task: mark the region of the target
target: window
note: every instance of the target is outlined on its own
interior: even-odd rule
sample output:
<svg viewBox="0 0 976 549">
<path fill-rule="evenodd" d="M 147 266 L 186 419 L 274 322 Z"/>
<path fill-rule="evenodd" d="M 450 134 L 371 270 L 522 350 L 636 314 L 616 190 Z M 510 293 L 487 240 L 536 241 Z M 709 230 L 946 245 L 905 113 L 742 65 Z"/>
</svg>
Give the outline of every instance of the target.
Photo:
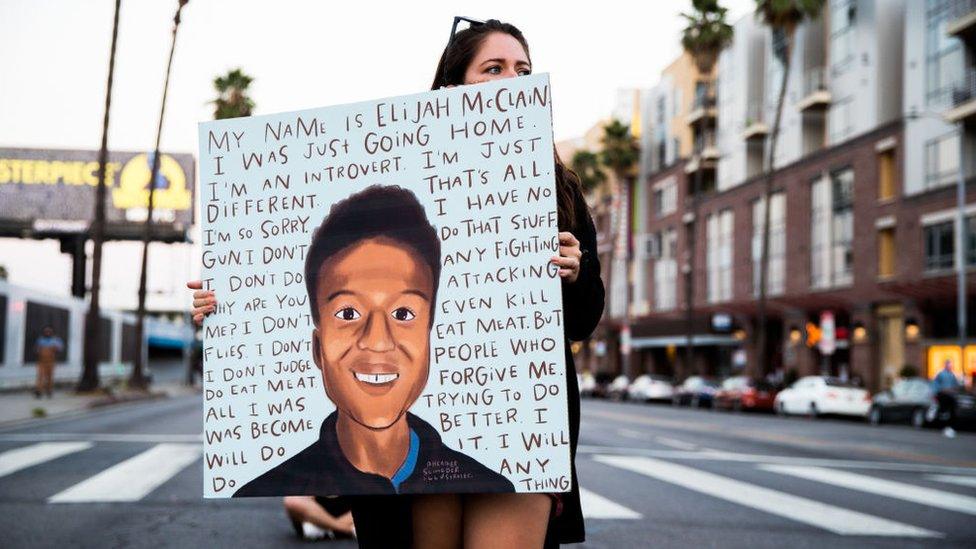
<svg viewBox="0 0 976 549">
<path fill-rule="evenodd" d="M 670 228 L 660 232 L 660 256 L 654 266 L 654 305 L 656 310 L 668 310 L 676 308 L 677 286 L 677 233 L 675 229 Z"/>
<path fill-rule="evenodd" d="M 7 296 L 0 294 L 0 365 L 2 365 L 4 360 L 6 339 L 7 307 Z"/>
<path fill-rule="evenodd" d="M 707 266 L 707 297 L 709 302 L 729 301 L 732 297 L 733 215 L 732 210 L 726 209 L 716 214 L 708 215 L 707 222 L 706 262 Z"/>
<path fill-rule="evenodd" d="M 887 200 L 895 197 L 895 174 L 894 153 L 891 149 L 879 154 L 879 167 L 878 200 Z"/>
<path fill-rule="evenodd" d="M 652 206 L 655 217 L 662 217 L 677 211 L 677 185 L 675 177 L 671 177 L 665 180 L 655 183 L 652 188 Z"/>
<path fill-rule="evenodd" d="M 953 220 L 924 227 L 925 251 L 925 270 L 929 271 L 933 270 L 950 269 L 954 266 L 954 235 Z"/>
<path fill-rule="evenodd" d="M 959 138 L 956 131 L 934 139 L 927 142 L 925 146 L 925 189 L 933 189 L 954 183 L 958 177 L 959 165 Z"/>
<path fill-rule="evenodd" d="M 26 306 L 23 357 L 23 363 L 32 363 L 37 361 L 38 357 L 36 343 L 46 326 L 52 327 L 55 335 L 61 338 L 64 344 L 64 349 L 58 356 L 58 361 L 64 361 L 68 355 L 70 344 L 70 314 L 69 309 L 28 301 Z"/>
<path fill-rule="evenodd" d="M 829 144 L 836 144 L 848 138 L 853 132 L 853 116 L 851 111 L 853 104 L 853 97 L 849 97 L 836 101 L 830 108 L 828 120 Z"/>
<path fill-rule="evenodd" d="M 783 293 L 785 284 L 786 240 L 785 230 L 786 226 L 785 195 L 781 192 L 771 195 L 771 201 L 768 254 L 766 295 L 777 295 Z M 759 296 L 760 285 L 763 221 L 765 201 L 761 198 L 752 203 L 753 226 L 752 247 L 753 275 L 753 289 L 754 295 Z"/>
<path fill-rule="evenodd" d="M 834 72 L 840 72 L 846 69 L 848 64 L 854 56 L 854 25 L 856 13 L 856 5 L 853 0 L 833 0 L 830 4 L 830 49 L 829 53 Z"/>
<path fill-rule="evenodd" d="M 930 271 L 942 270 L 955 268 L 955 219 L 950 220 L 930 225 L 924 227 L 925 270 Z M 963 250 L 967 266 L 976 266 L 976 215 L 970 215 L 965 220 L 964 227 L 964 241 L 967 245 Z"/>
<path fill-rule="evenodd" d="M 929 0 L 926 12 L 926 101 L 929 106 L 944 107 L 951 101 L 952 90 L 962 82 L 963 66 L 963 52 L 958 39 L 946 33 L 946 23 L 953 18 L 951 11 L 955 0 Z"/>
<path fill-rule="evenodd" d="M 885 278 L 894 276 L 895 272 L 895 230 L 893 227 L 879 230 L 877 239 L 878 261 L 878 277 Z"/>
<path fill-rule="evenodd" d="M 834 284 L 848 284 L 852 281 L 853 261 L 853 194 L 854 184 L 853 171 L 849 168 L 831 175 L 833 196 L 832 207 L 832 275 Z"/>
<path fill-rule="evenodd" d="M 850 284 L 853 280 L 853 252 L 852 248 L 853 232 L 853 170 L 847 168 L 813 181 L 811 192 L 811 285 L 815 288 L 826 288 L 839 285 Z"/>
</svg>

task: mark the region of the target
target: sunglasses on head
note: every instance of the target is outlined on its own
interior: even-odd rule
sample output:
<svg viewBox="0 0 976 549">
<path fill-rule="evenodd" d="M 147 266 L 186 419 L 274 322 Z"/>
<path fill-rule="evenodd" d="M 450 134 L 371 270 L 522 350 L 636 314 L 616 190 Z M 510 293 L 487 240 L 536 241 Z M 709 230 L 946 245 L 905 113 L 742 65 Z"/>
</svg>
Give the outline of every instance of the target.
<svg viewBox="0 0 976 549">
<path fill-rule="evenodd" d="M 458 30 L 458 26 L 461 21 L 469 23 L 468 28 L 485 24 L 484 21 L 474 19 L 462 16 L 455 16 L 453 20 L 452 28 L 451 33 L 448 44 L 448 48 L 453 42 L 456 34 Z"/>
</svg>

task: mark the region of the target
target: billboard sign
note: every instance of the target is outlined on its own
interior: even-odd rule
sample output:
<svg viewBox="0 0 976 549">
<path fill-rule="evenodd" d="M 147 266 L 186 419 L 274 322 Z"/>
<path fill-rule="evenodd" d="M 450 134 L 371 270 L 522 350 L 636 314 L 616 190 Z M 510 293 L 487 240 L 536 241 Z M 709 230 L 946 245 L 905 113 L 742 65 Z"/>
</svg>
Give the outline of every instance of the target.
<svg viewBox="0 0 976 549">
<path fill-rule="evenodd" d="M 0 236 L 17 237 L 38 237 L 85 233 L 92 218 L 98 177 L 98 150 L 81 150 L 0 148 Z M 138 239 L 146 217 L 153 152 L 110 152 L 107 165 L 106 237 L 112 239 Z M 154 203 L 155 237 L 161 240 L 185 241 L 187 231 L 194 221 L 193 192 L 195 185 L 194 157 L 188 154 L 163 154 L 159 174 L 156 181 Z"/>
</svg>

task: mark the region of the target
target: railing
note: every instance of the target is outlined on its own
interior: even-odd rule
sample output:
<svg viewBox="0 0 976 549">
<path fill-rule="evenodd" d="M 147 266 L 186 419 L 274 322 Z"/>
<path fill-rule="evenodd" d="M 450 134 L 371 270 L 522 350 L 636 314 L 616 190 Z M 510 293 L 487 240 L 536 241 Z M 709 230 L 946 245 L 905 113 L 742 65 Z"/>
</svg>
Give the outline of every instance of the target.
<svg viewBox="0 0 976 549">
<path fill-rule="evenodd" d="M 704 149 L 716 147 L 716 135 L 714 131 L 709 130 L 701 134 L 697 135 L 694 141 L 694 155 L 700 155 Z"/>
<path fill-rule="evenodd" d="M 976 98 L 976 69 L 972 68 L 968 68 L 964 72 L 962 80 L 953 86 L 951 97 L 953 108 Z"/>
<path fill-rule="evenodd" d="M 826 71 L 824 67 L 816 67 L 807 70 L 804 74 L 804 97 L 820 91 L 828 91 Z"/>
<path fill-rule="evenodd" d="M 967 15 L 976 10 L 976 0 L 949 0 L 946 5 L 946 20 L 951 23 L 954 20 Z"/>
<path fill-rule="evenodd" d="M 716 99 L 714 95 L 710 93 L 696 93 L 693 103 L 692 110 L 705 109 L 713 108 L 716 104 Z"/>
<path fill-rule="evenodd" d="M 753 101 L 747 105 L 745 121 L 745 128 L 755 124 L 764 122 L 765 118 L 765 104 L 761 101 Z"/>
</svg>

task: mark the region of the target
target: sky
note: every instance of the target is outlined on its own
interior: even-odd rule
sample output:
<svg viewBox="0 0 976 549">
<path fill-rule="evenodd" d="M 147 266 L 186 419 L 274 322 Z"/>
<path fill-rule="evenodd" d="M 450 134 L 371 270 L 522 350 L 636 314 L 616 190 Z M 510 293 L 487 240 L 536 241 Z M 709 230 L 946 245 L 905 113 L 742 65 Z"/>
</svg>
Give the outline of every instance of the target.
<svg viewBox="0 0 976 549">
<path fill-rule="evenodd" d="M 530 43 L 534 71 L 551 73 L 555 140 L 577 137 L 611 113 L 618 89 L 656 85 L 660 71 L 680 53 L 681 11 L 689 9 L 690 0 L 529 2 L 525 0 L 463 1 L 433 1 L 191 0 L 184 10 L 174 59 L 162 143 L 163 152 L 196 153 L 196 123 L 212 118 L 213 78 L 237 66 L 253 77 L 252 95 L 261 114 L 341 104 L 428 90 L 440 54 L 449 37 L 453 15 L 464 15 L 478 19 L 496 18 L 518 25 Z M 0 0 L 0 147 L 97 149 L 100 143 L 114 4 L 113 0 Z M 117 150 L 151 150 L 154 142 L 176 0 L 122 0 L 108 147 Z M 13 283 L 27 282 L 67 290 L 66 257 L 59 254 L 56 242 L 0 242 Z M 724 0 L 732 22 L 753 10 L 754 0 Z M 183 267 L 166 274 L 167 284 L 186 276 Z M 106 252 L 127 261 L 129 252 Z M 129 295 L 128 283 L 120 283 L 122 293 Z"/>
</svg>

